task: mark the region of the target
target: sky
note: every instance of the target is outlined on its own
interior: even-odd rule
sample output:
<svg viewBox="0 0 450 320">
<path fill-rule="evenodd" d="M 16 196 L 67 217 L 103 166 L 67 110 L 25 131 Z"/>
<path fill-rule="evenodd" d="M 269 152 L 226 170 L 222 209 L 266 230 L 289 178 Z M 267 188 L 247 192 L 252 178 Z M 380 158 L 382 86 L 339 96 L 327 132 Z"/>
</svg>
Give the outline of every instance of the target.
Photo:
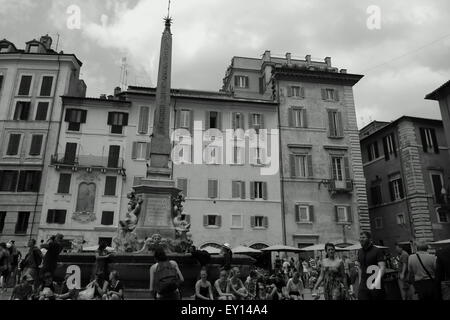
<svg viewBox="0 0 450 320">
<path fill-rule="evenodd" d="M 222 80 L 233 56 L 260 57 L 267 49 L 275 56 L 284 56 L 286 52 L 302 59 L 309 53 L 315 61 L 330 56 L 334 67 L 347 69 L 349 73 L 366 75 L 354 88 L 356 109 L 360 128 L 374 120 L 391 121 L 403 115 L 441 119 L 437 102 L 424 100 L 424 96 L 450 80 L 450 0 L 290 0 L 172 0 L 171 7 L 173 43 L 172 88 L 179 88 L 218 91 L 222 85 Z M 83 63 L 81 76 L 88 85 L 88 96 L 96 97 L 103 93 L 112 94 L 114 87 L 120 84 L 122 63 L 125 56 L 128 70 L 127 85 L 156 86 L 161 34 L 164 27 L 163 17 L 167 15 L 168 0 L 0 0 L 0 38 L 6 38 L 22 50 L 28 41 L 48 33 L 54 40 L 54 49 L 59 35 L 58 51 L 75 54 Z"/>
</svg>

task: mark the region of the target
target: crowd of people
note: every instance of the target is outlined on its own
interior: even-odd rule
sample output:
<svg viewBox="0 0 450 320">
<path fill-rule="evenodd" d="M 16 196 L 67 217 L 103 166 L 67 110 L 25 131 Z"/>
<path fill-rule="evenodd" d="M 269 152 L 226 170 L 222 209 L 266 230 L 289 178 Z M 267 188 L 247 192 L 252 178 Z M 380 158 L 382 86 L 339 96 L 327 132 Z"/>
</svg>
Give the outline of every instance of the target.
<svg viewBox="0 0 450 320">
<path fill-rule="evenodd" d="M 349 259 L 346 254 L 338 255 L 334 244 L 328 242 L 325 246 L 325 257 L 281 259 L 278 255 L 272 268 L 252 266 L 247 277 L 243 277 L 240 268 L 232 265 L 233 257 L 230 245 L 225 243 L 222 249 L 223 262 L 217 279 L 212 279 L 208 273 L 211 269 L 209 264 L 210 258 L 206 252 L 192 248 L 191 253 L 200 263 L 201 270 L 194 288 L 194 299 L 199 300 L 304 300 L 307 293 L 315 299 L 336 300 L 383 300 L 387 298 L 386 281 L 386 274 L 395 274 L 394 278 L 398 283 L 398 290 L 403 300 L 450 300 L 450 247 L 440 251 L 436 255 L 428 253 L 428 245 L 420 242 L 416 244 L 417 252 L 413 254 L 406 252 L 400 244 L 396 245 L 397 256 L 390 256 L 374 245 L 369 232 L 362 232 L 360 238 L 361 248 L 353 259 Z M 91 282 L 81 291 L 69 286 L 70 273 L 67 273 L 62 283 L 58 284 L 54 280 L 58 257 L 62 250 L 62 235 L 56 235 L 37 248 L 35 240 L 31 239 L 28 244 L 28 251 L 23 260 L 13 241 L 6 244 L 0 242 L 0 257 L 1 287 L 4 291 L 9 284 L 13 289 L 11 300 L 125 300 L 125 288 L 118 271 L 108 269 L 108 262 L 111 255 L 107 250 L 106 244 L 100 244 L 96 256 L 96 261 Z M 182 298 L 184 277 L 176 261 L 169 260 L 163 248 L 155 248 L 154 254 L 156 262 L 150 267 L 150 293 L 155 300 L 177 300 Z"/>
</svg>

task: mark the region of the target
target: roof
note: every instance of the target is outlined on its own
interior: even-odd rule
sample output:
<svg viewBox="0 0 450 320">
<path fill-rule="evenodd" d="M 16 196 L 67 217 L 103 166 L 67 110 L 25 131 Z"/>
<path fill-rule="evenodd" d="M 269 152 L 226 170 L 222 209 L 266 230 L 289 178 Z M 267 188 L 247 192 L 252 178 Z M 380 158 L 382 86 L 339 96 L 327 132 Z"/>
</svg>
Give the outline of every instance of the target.
<svg viewBox="0 0 450 320">
<path fill-rule="evenodd" d="M 295 67 L 282 66 L 275 68 L 275 77 L 283 77 L 307 78 L 310 82 L 311 80 L 324 81 L 330 81 L 349 84 L 350 85 L 354 85 L 360 81 L 364 77 L 363 75 L 344 73 L 333 72 L 322 70 L 310 70 L 306 67 Z"/>
<path fill-rule="evenodd" d="M 131 101 L 115 99 L 106 99 L 90 97 L 86 97 L 66 96 L 61 96 L 63 100 L 63 102 L 75 102 L 79 103 L 86 102 L 100 102 L 106 104 L 117 104 L 130 105 Z"/>
<path fill-rule="evenodd" d="M 425 99 L 428 100 L 439 100 L 442 96 L 446 95 L 450 95 L 450 80 L 448 81 L 440 87 L 431 93 L 425 96 Z"/>
</svg>

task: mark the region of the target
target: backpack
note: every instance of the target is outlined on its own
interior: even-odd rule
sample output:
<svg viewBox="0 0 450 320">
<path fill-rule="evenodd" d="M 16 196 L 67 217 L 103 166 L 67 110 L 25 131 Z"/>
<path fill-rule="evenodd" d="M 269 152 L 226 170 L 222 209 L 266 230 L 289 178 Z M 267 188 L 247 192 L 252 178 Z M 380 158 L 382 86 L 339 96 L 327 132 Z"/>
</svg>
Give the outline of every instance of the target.
<svg viewBox="0 0 450 320">
<path fill-rule="evenodd" d="M 176 268 L 168 261 L 163 262 L 159 262 L 156 269 L 155 274 L 155 291 L 161 294 L 168 294 L 173 292 L 178 289 L 179 283 L 178 278 L 178 274 Z"/>
</svg>

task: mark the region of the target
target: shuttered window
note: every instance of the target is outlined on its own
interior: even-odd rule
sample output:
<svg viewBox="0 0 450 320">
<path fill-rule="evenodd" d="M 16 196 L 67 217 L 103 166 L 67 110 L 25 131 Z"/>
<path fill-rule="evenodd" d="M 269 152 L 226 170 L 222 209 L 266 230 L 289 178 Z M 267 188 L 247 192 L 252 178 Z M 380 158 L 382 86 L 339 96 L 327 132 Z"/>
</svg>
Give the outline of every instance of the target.
<svg viewBox="0 0 450 320">
<path fill-rule="evenodd" d="M 72 174 L 61 173 L 60 176 L 57 193 L 60 194 L 69 194 L 70 192 L 70 187 Z"/>
<path fill-rule="evenodd" d="M 18 94 L 20 96 L 28 96 L 30 95 L 30 91 L 32 79 L 32 76 L 25 75 L 21 77 Z"/>
<path fill-rule="evenodd" d="M 149 121 L 150 108 L 144 106 L 140 108 L 139 120 L 138 129 L 138 133 L 141 134 L 146 134 L 148 133 Z"/>
<path fill-rule="evenodd" d="M 111 168 L 118 168 L 119 164 L 120 150 L 120 146 L 115 145 L 111 145 L 109 148 L 108 161 L 108 167 Z"/>
<path fill-rule="evenodd" d="M 249 129 L 264 129 L 265 127 L 265 122 L 264 115 L 262 114 L 252 113 L 254 114 L 249 114 Z"/>
<path fill-rule="evenodd" d="M 251 227 L 253 228 L 257 228 L 261 229 L 262 228 L 266 228 L 266 230 L 269 226 L 269 222 L 268 217 L 262 216 L 254 216 L 252 217 L 251 218 Z"/>
<path fill-rule="evenodd" d="M 243 181 L 232 181 L 232 198 L 239 198 L 244 199 L 246 198 L 245 187 L 245 182 Z"/>
<path fill-rule="evenodd" d="M 297 204 L 295 207 L 295 219 L 296 223 L 310 223 L 314 222 L 314 206 L 305 204 Z"/>
<path fill-rule="evenodd" d="M 37 107 L 35 120 L 38 121 L 45 121 L 47 120 L 47 116 L 49 104 L 48 102 L 39 102 Z"/>
<path fill-rule="evenodd" d="M 111 113 L 108 113 L 108 120 L 107 124 L 111 126 L 111 133 L 116 134 L 122 134 L 123 132 L 123 128 L 124 126 L 128 126 L 128 113 L 113 112 L 109 112 Z"/>
<path fill-rule="evenodd" d="M 352 223 L 353 221 L 352 207 L 350 206 L 335 206 L 335 221 L 338 223 Z"/>
<path fill-rule="evenodd" d="M 13 120 L 26 121 L 30 118 L 29 117 L 31 106 L 31 102 L 27 101 L 17 101 L 15 111 L 13 116 Z"/>
<path fill-rule="evenodd" d="M 42 79 L 42 83 L 40 92 L 40 96 L 45 97 L 51 96 L 53 83 L 53 77 L 51 76 L 44 76 Z"/>
<path fill-rule="evenodd" d="M 244 129 L 244 125 L 245 117 L 243 113 L 238 112 L 234 112 L 233 114 L 232 112 L 232 127 L 234 130 L 239 129 Z"/>
<path fill-rule="evenodd" d="M 103 211 L 102 213 L 101 224 L 106 226 L 110 226 L 114 224 L 114 212 L 112 211 Z"/>
<path fill-rule="evenodd" d="M 19 175 L 19 179 L 17 188 L 17 192 L 39 192 L 40 185 L 41 181 L 41 171 L 21 171 Z"/>
<path fill-rule="evenodd" d="M 107 196 L 115 196 L 116 194 L 116 189 L 117 177 L 109 176 L 107 176 L 105 182 L 105 191 L 104 195 Z"/>
<path fill-rule="evenodd" d="M 404 197 L 403 183 L 401 178 L 397 178 L 395 177 L 390 179 L 389 186 L 390 195 L 391 201 L 397 201 L 403 199 Z"/>
<path fill-rule="evenodd" d="M 43 135 L 33 135 L 32 137 L 29 155 L 32 156 L 37 156 L 41 155 L 41 152 L 43 140 Z"/>
<path fill-rule="evenodd" d="M 290 163 L 291 177 L 296 178 L 308 178 L 313 177 L 313 170 L 312 155 L 300 154 L 291 154 L 290 157 Z"/>
<path fill-rule="evenodd" d="M 18 155 L 19 151 L 20 143 L 22 135 L 20 134 L 11 134 L 9 138 L 9 142 L 8 144 L 6 156 L 14 156 Z"/>
<path fill-rule="evenodd" d="M 249 78 L 246 76 L 235 76 L 235 87 L 240 88 L 249 88 Z"/>
<path fill-rule="evenodd" d="M 327 88 L 323 88 L 325 89 L 321 89 L 322 97 L 323 100 L 328 101 L 339 101 L 339 94 L 338 90 Z"/>
<path fill-rule="evenodd" d="M 287 89 L 288 93 L 288 97 L 303 98 L 305 98 L 305 91 L 304 87 L 296 86 L 289 86 Z"/>
<path fill-rule="evenodd" d="M 86 123 L 87 117 L 87 110 L 75 109 L 67 109 L 66 112 L 65 118 L 65 122 L 69 122 L 68 130 L 77 132 L 80 131 L 80 124 Z"/>
<path fill-rule="evenodd" d="M 305 108 L 302 108 L 294 107 L 290 109 L 289 116 L 289 123 L 290 127 L 297 128 L 306 128 L 308 127 L 307 118 L 307 113 Z"/>
<path fill-rule="evenodd" d="M 332 138 L 339 138 L 343 137 L 343 128 L 342 113 L 338 111 L 334 110 L 328 110 L 329 131 L 329 137 Z"/>
<path fill-rule="evenodd" d="M 251 182 L 250 187 L 250 191 L 251 199 L 262 199 L 267 200 L 268 198 L 267 183 L 265 182 Z"/>
<path fill-rule="evenodd" d="M 215 215 L 205 215 L 204 218 L 204 226 L 207 227 L 221 227 L 222 224 L 222 220 L 221 216 Z"/>
<path fill-rule="evenodd" d="M 424 152 L 429 152 L 434 150 L 435 153 L 438 154 L 440 153 L 439 147 L 436 135 L 435 129 L 429 128 L 420 128 L 420 131 L 423 149 Z"/>
<path fill-rule="evenodd" d="M 208 180 L 208 197 L 212 199 L 218 198 L 218 180 Z"/>
<path fill-rule="evenodd" d="M 26 234 L 28 227 L 29 222 L 30 212 L 18 212 L 18 218 L 16 223 L 15 232 L 17 234 Z"/>
<path fill-rule="evenodd" d="M 51 209 L 53 210 L 48 210 L 46 223 L 47 222 L 49 224 L 59 224 L 61 225 L 65 224 L 66 220 L 67 211 L 65 210 L 55 210 Z"/>
<path fill-rule="evenodd" d="M 19 171 L 0 171 L 0 192 L 16 192 L 17 185 L 19 173 Z"/>
</svg>

